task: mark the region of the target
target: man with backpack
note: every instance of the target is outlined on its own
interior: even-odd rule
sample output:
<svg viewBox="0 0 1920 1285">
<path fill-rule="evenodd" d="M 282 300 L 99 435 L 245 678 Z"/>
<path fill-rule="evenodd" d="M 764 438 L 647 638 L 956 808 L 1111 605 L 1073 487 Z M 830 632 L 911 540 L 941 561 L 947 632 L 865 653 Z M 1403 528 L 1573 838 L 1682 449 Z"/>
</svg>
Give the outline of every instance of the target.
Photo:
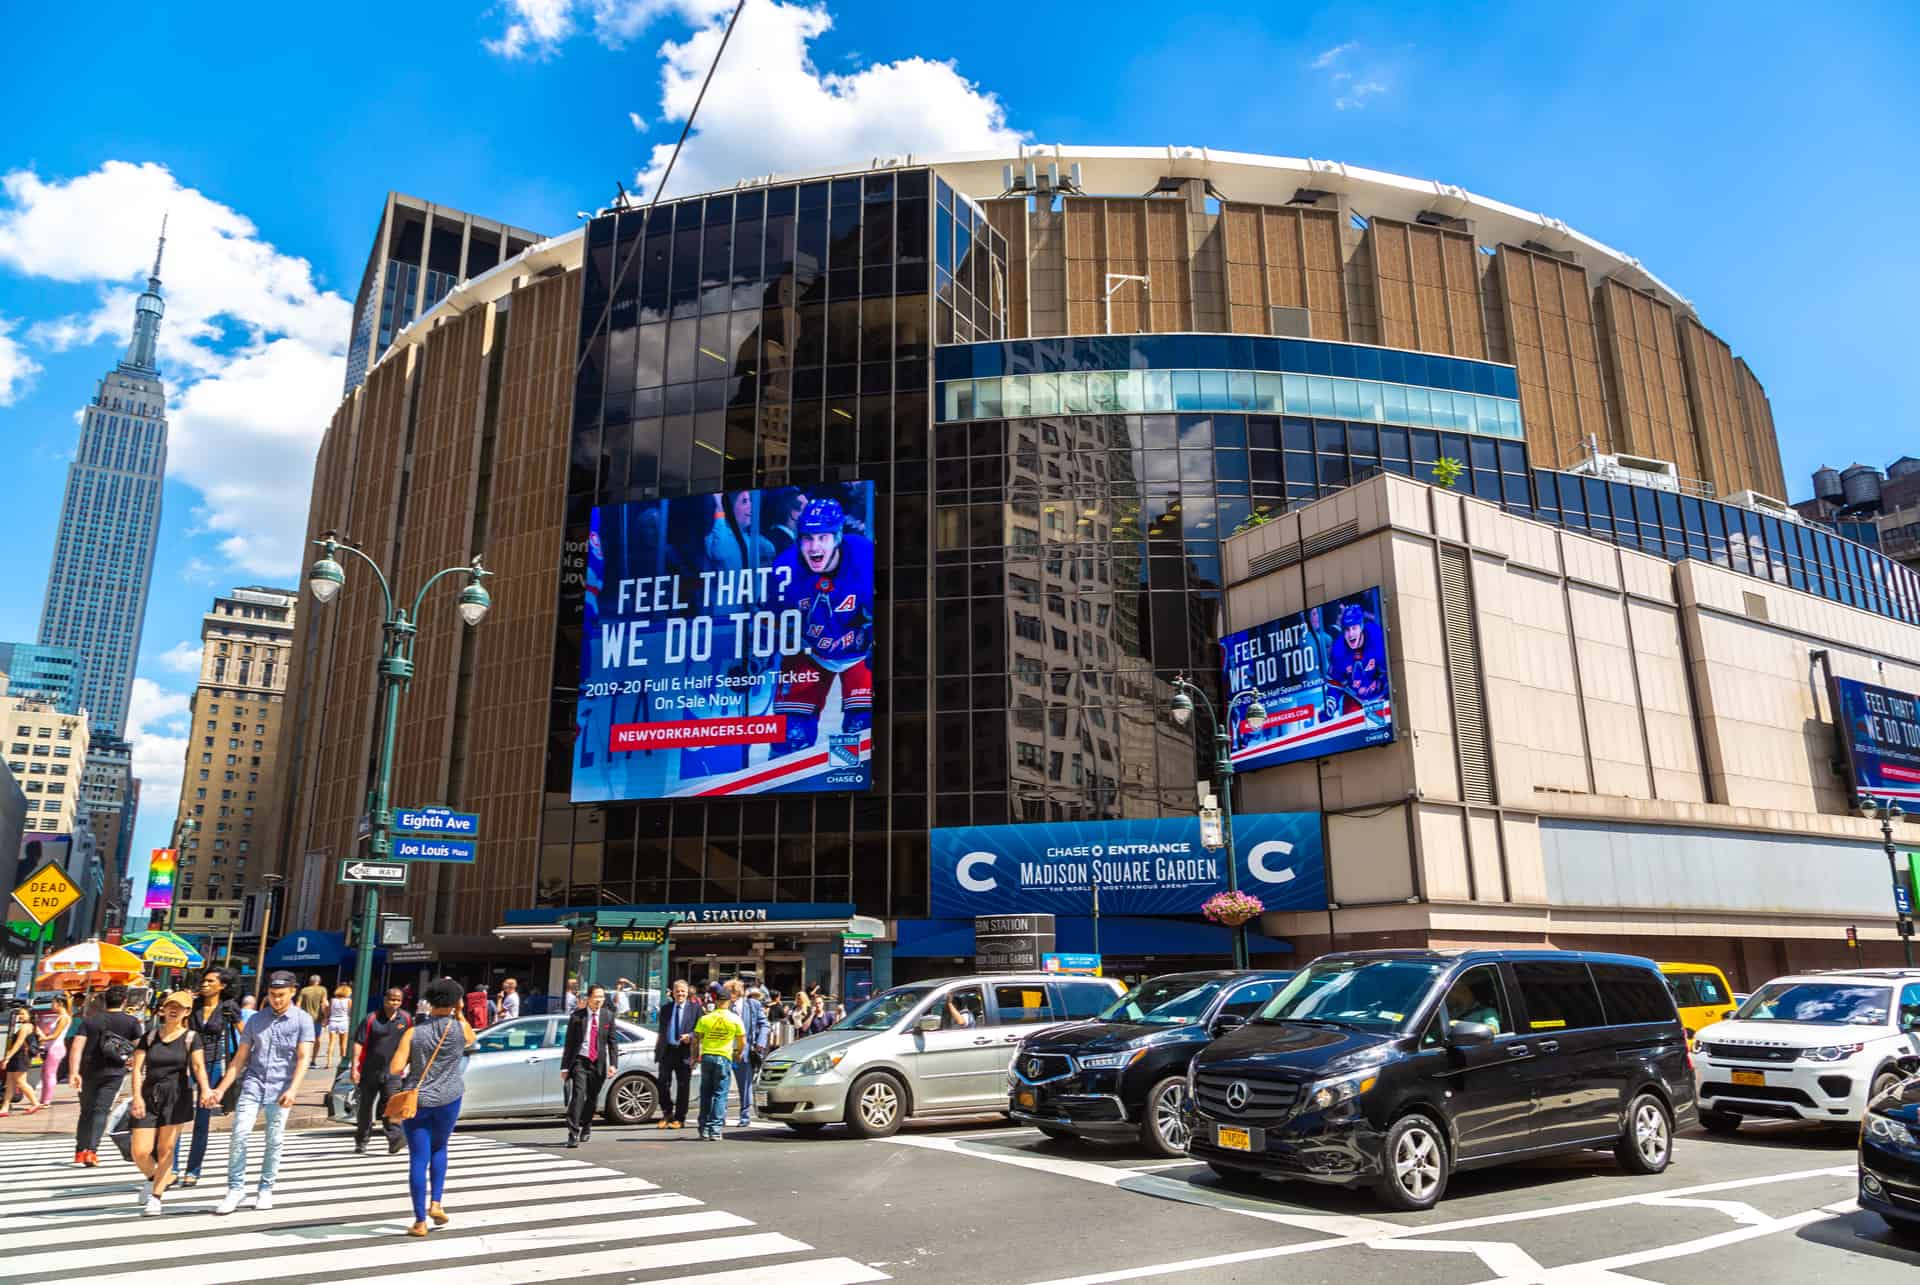
<svg viewBox="0 0 1920 1285">
<path fill-rule="evenodd" d="M 104 992 L 101 1009 L 85 1018 L 72 1047 L 70 1082 L 79 1098 L 75 1164 L 94 1168 L 98 1163 L 97 1149 L 114 1100 L 128 1071 L 135 1044 L 145 1031 L 140 1020 L 125 1011 L 129 991 L 125 985 L 113 985 Z"/>
</svg>

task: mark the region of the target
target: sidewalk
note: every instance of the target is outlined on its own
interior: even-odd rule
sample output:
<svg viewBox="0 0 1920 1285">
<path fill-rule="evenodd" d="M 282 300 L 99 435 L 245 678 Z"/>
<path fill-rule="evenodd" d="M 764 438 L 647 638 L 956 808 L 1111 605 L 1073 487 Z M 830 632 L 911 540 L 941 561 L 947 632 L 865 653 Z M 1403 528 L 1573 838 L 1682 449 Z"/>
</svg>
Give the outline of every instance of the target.
<svg viewBox="0 0 1920 1285">
<path fill-rule="evenodd" d="M 24 1116 L 25 1105 L 16 1106 L 10 1115 L 0 1119 L 0 1142 L 15 1138 L 72 1137 L 77 1125 L 77 1094 L 64 1084 L 58 1088 L 53 1108 Z M 295 1131 L 329 1125 L 325 1107 L 326 1092 L 324 1085 L 316 1085 L 317 1076 L 310 1072 L 297 1104 L 288 1120 L 288 1128 Z M 224 1130 L 227 1126 L 217 1118 L 213 1126 L 217 1130 Z M 37 1071 L 34 1086 L 38 1090 Z"/>
</svg>

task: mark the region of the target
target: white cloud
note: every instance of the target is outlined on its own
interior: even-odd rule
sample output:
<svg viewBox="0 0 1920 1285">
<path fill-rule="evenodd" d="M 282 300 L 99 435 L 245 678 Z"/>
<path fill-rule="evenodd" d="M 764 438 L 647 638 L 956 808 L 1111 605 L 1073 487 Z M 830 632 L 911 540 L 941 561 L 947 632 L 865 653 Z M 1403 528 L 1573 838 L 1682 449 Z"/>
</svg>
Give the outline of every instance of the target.
<svg viewBox="0 0 1920 1285">
<path fill-rule="evenodd" d="M 161 367 L 171 389 L 169 476 L 196 488 L 204 499 L 197 525 L 220 535 L 224 558 L 250 574 L 286 576 L 298 568 L 307 476 L 327 416 L 339 399 L 350 304 L 316 284 L 307 261 L 278 251 L 243 214 L 180 182 L 161 164 L 109 161 L 91 173 L 61 181 L 22 169 L 0 177 L 0 265 L 26 275 L 95 287 L 100 302 L 91 312 L 38 321 L 28 333 L 34 341 L 57 350 L 104 340 L 122 346 L 131 328 L 134 300 L 150 268 L 160 214 L 168 213 L 168 237 L 162 274 L 166 308 L 160 339 Z"/>
<path fill-rule="evenodd" d="M 0 407 L 11 406 L 42 368 L 9 336 L 17 322 L 0 316 Z"/>
<path fill-rule="evenodd" d="M 1346 41 L 1323 51 L 1310 61 L 1310 67 L 1317 70 L 1328 68 L 1344 55 L 1358 48 L 1359 41 Z"/>
<path fill-rule="evenodd" d="M 647 122 L 638 112 L 628 111 L 628 118 L 633 128 L 638 132 L 646 132 L 649 127 Z"/>
<path fill-rule="evenodd" d="M 1388 92 L 1389 86 L 1380 80 L 1368 79 L 1354 83 L 1336 98 L 1334 105 L 1337 110 L 1345 111 L 1363 107 L 1369 99 Z"/>
<path fill-rule="evenodd" d="M 177 673 L 197 675 L 202 668 L 202 644 L 188 639 L 175 644 L 157 658 L 161 668 Z"/>
<path fill-rule="evenodd" d="M 913 152 L 1013 151 L 1022 136 L 1007 126 L 1005 108 L 997 97 L 964 78 L 951 63 L 915 58 L 870 65 L 848 74 L 823 73 L 812 63 L 809 45 L 833 25 L 826 6 L 748 0 L 667 190 L 678 195 L 728 185 L 745 176 L 837 164 L 863 165 L 871 158 Z M 732 10 L 723 0 L 685 0 L 680 12 L 698 28 L 687 39 L 662 45 L 661 120 L 684 121 L 691 109 Z M 672 150 L 671 143 L 656 146 L 636 184 L 649 195 Z"/>
<path fill-rule="evenodd" d="M 190 732 L 186 722 L 190 710 L 188 694 L 166 690 L 149 678 L 135 677 L 127 723 L 132 749 L 132 774 L 141 780 L 140 816 L 145 821 L 175 816 Z"/>
<path fill-rule="evenodd" d="M 573 31 L 572 0 L 506 0 L 503 6 L 511 16 L 500 38 L 483 42 L 489 51 L 506 58 L 543 57 L 552 53 Z"/>
</svg>

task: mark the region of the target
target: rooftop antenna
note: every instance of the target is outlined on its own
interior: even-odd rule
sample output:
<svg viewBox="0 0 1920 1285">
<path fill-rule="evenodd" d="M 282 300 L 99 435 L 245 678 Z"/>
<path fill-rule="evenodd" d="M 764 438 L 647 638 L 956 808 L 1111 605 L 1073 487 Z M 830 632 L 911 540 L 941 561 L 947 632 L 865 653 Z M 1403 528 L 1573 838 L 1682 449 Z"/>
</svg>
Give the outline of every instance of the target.
<svg viewBox="0 0 1920 1285">
<path fill-rule="evenodd" d="M 163 215 L 162 227 L 160 231 L 154 264 L 150 276 L 156 283 L 159 279 L 161 274 L 161 267 L 166 239 L 166 232 L 170 211 L 165 211 Z"/>
</svg>

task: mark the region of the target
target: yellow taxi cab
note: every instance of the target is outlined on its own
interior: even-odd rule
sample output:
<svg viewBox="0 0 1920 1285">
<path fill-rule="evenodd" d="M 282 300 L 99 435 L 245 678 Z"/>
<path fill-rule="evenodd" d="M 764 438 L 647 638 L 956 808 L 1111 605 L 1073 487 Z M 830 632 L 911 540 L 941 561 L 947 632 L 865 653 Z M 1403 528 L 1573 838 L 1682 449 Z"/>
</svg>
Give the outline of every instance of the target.
<svg viewBox="0 0 1920 1285">
<path fill-rule="evenodd" d="M 1736 1010 L 1733 994 L 1724 974 L 1716 965 L 1662 962 L 1659 967 L 1674 999 L 1687 1035 L 1691 1037 L 1708 1025 L 1731 1017 Z"/>
</svg>

